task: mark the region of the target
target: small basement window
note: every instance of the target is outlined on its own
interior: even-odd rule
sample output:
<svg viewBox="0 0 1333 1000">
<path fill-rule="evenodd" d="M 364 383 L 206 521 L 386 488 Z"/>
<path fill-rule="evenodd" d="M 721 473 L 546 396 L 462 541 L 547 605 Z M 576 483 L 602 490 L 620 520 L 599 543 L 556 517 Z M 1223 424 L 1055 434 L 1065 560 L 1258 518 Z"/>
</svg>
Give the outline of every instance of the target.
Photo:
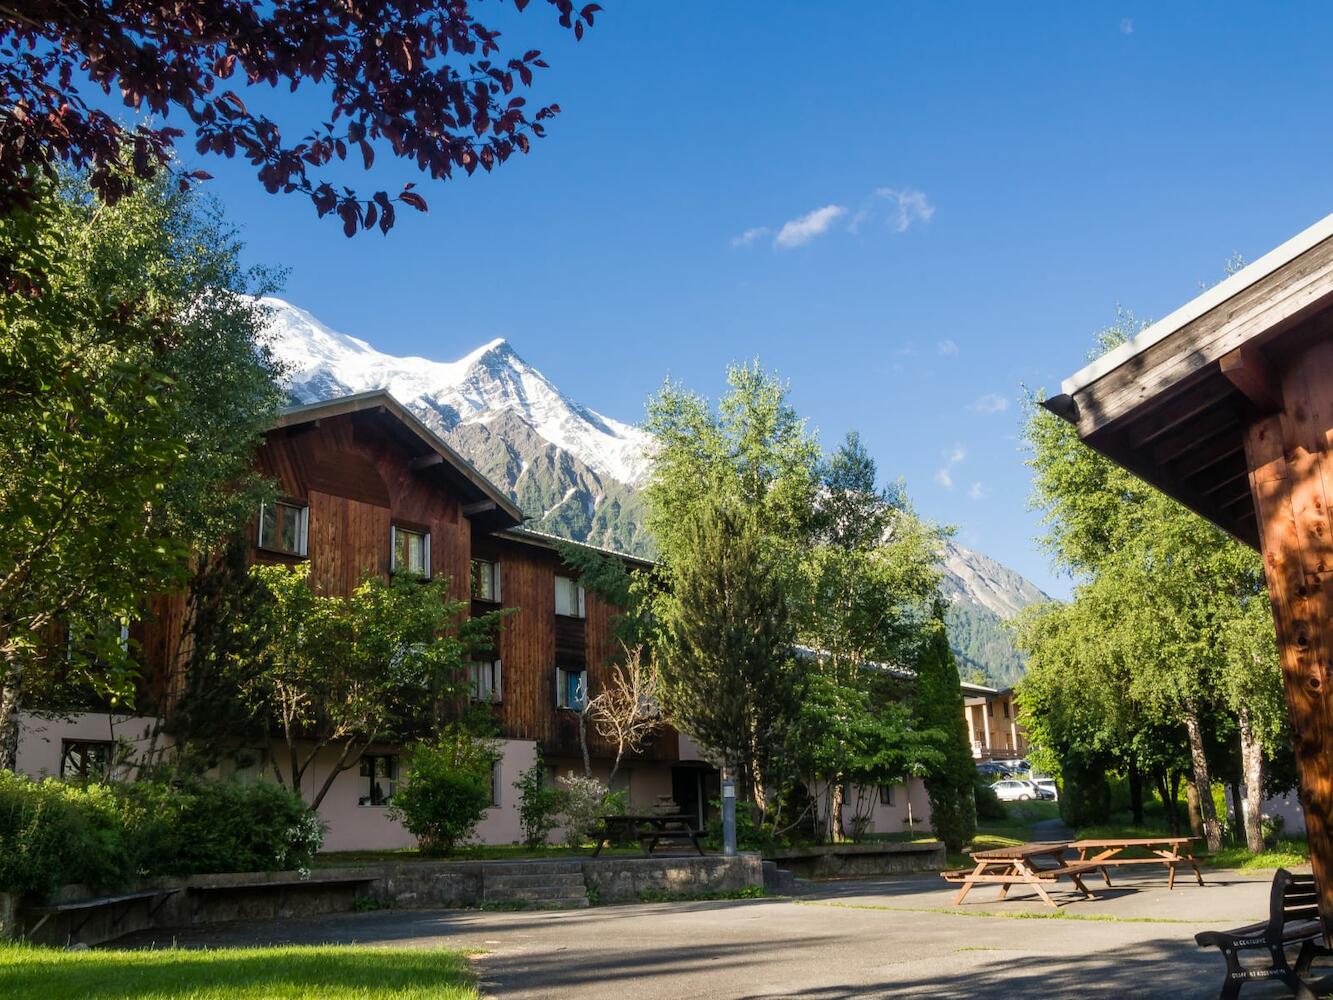
<svg viewBox="0 0 1333 1000">
<path fill-rule="evenodd" d="M 307 555 L 308 531 L 308 507 L 291 503 L 279 502 L 261 504 L 258 537 L 258 547 L 274 551 L 299 556 Z"/>
<path fill-rule="evenodd" d="M 473 701 L 499 703 L 502 699 L 502 667 L 500 659 L 490 661 L 470 661 L 469 666 L 469 676 L 471 687 L 470 697 Z"/>
<path fill-rule="evenodd" d="M 491 602 L 500 602 L 500 587 L 499 564 L 493 561 L 478 559 L 472 559 L 471 564 L 471 598 Z"/>
<path fill-rule="evenodd" d="M 569 669 L 556 667 L 556 704 L 558 708 L 576 711 L 582 711 L 586 705 L 587 695 L 587 675 L 584 669 Z"/>
<path fill-rule="evenodd" d="M 109 778 L 115 743 L 108 741 L 73 740 L 62 740 L 60 766 L 60 778 L 70 780 L 84 780 L 101 781 Z"/>
<path fill-rule="evenodd" d="M 574 579 L 562 576 L 555 576 L 555 614 L 564 616 L 581 618 L 585 617 L 585 595 L 584 588 Z"/>
<path fill-rule="evenodd" d="M 396 789 L 397 767 L 397 757 L 393 755 L 377 754 L 365 754 L 360 760 L 360 774 L 362 781 L 362 793 L 357 801 L 360 806 L 381 806 L 389 804 Z"/>
<path fill-rule="evenodd" d="M 424 578 L 429 578 L 430 554 L 430 533 L 393 525 L 391 529 L 391 571 L 395 573 L 403 573 Z"/>
</svg>

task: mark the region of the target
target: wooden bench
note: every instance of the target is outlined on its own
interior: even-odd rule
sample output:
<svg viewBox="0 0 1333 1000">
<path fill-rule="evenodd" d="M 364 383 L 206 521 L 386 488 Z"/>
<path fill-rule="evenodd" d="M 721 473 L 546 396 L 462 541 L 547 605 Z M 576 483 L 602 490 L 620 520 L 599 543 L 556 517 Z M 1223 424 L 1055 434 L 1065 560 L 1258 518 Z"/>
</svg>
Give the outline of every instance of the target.
<svg viewBox="0 0 1333 1000">
<path fill-rule="evenodd" d="M 1162 837 L 1158 838 L 1142 838 L 1083 840 L 1073 842 L 1068 846 L 1079 851 L 1079 861 L 1096 863 L 1108 888 L 1112 885 L 1107 869 L 1113 866 L 1128 866 L 1150 864 L 1162 864 L 1168 868 L 1168 891 L 1173 889 L 1178 865 L 1184 864 L 1192 868 L 1199 886 L 1204 885 L 1199 864 L 1193 857 L 1189 846 L 1194 837 Z M 1147 856 L 1125 854 L 1135 850 L 1147 851 Z"/>
<path fill-rule="evenodd" d="M 701 832 L 695 829 L 688 815 L 627 815 L 615 814 L 601 817 L 603 828 L 592 857 L 596 858 L 606 844 L 610 843 L 622 836 L 637 840 L 645 855 L 651 855 L 658 846 L 664 843 L 682 846 L 690 845 L 702 856 L 706 855 L 701 844 Z"/>
<path fill-rule="evenodd" d="M 1313 875 L 1296 875 L 1280 869 L 1274 879 L 1270 894 L 1270 912 L 1267 920 L 1228 931 L 1205 931 L 1195 935 L 1196 942 L 1200 947 L 1217 946 L 1227 962 L 1227 974 L 1219 996 L 1220 1000 L 1236 1000 L 1243 984 L 1250 981 L 1281 979 L 1299 1000 L 1315 1000 L 1315 994 L 1304 980 L 1314 956 L 1329 954 L 1322 946 L 1323 926 L 1318 918 L 1317 897 Z M 1245 967 L 1240 962 L 1241 951 L 1268 951 L 1268 961 L 1264 965 Z M 1301 947 L 1295 968 L 1287 960 L 1286 947 L 1299 943 Z"/>
<path fill-rule="evenodd" d="M 70 937 L 74 937 L 96 911 L 109 907 L 127 906 L 141 900 L 152 900 L 148 914 L 150 918 L 158 911 L 168 898 L 181 890 L 173 889 L 155 889 L 69 901 L 28 908 L 28 912 L 41 915 L 36 924 L 27 931 L 26 936 L 32 937 L 51 917 L 66 913 L 82 913 L 82 917 L 69 930 Z"/>
<path fill-rule="evenodd" d="M 1023 885 L 1031 887 L 1045 903 L 1055 909 L 1057 905 L 1046 889 L 1062 878 L 1069 878 L 1086 899 L 1096 899 L 1083 882 L 1082 875 L 1100 867 L 1094 862 L 1066 861 L 1062 858 L 1067 846 L 1062 842 L 1021 844 L 992 850 L 970 852 L 977 866 L 969 870 L 951 870 L 940 873 L 945 880 L 963 886 L 953 899 L 953 905 L 960 905 L 975 886 L 989 884 L 998 885 L 1000 889 L 997 899 L 1005 899 L 1012 886 Z"/>
</svg>

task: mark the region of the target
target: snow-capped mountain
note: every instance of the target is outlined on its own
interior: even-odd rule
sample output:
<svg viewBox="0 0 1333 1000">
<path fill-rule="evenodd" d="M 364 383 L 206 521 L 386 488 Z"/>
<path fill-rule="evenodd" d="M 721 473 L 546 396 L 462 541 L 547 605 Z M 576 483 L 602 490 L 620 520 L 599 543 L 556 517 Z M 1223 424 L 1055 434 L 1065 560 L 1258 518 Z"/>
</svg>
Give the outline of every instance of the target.
<svg viewBox="0 0 1333 1000">
<path fill-rule="evenodd" d="M 275 297 L 260 300 L 271 312 L 269 331 L 274 352 L 291 367 L 291 392 L 303 402 L 384 387 L 438 432 L 449 432 L 465 424 L 490 424 L 503 414 L 511 414 L 546 441 L 571 454 L 595 472 L 632 486 L 642 483 L 648 467 L 647 435 L 639 429 L 604 416 L 567 397 L 541 373 L 524 361 L 503 338 L 494 339 L 454 362 L 440 362 L 418 357 L 396 357 L 379 352 L 363 340 L 331 330 L 309 312 Z"/>
<path fill-rule="evenodd" d="M 289 390 L 297 401 L 307 402 L 384 387 L 519 503 L 535 528 L 638 555 L 651 555 L 651 544 L 642 526 L 642 501 L 638 491 L 650 469 L 650 439 L 644 430 L 604 416 L 570 398 L 501 339 L 495 339 L 453 362 L 387 355 L 358 338 L 332 330 L 307 311 L 275 297 L 261 300 L 270 310 L 269 341 L 274 353 L 289 368 Z M 944 551 L 942 591 L 949 603 L 948 620 L 951 643 L 965 674 L 999 684 L 1009 683 L 1022 673 L 1022 663 L 1002 623 L 1028 605 L 1048 598 L 1027 580 L 983 555 L 949 541 Z"/>
</svg>

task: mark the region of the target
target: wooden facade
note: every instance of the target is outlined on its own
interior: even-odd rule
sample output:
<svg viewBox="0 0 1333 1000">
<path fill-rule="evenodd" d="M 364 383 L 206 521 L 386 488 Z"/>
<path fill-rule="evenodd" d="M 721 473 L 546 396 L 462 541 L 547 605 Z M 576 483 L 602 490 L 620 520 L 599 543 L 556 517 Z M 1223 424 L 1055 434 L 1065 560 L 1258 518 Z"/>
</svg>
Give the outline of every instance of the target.
<svg viewBox="0 0 1333 1000">
<path fill-rule="evenodd" d="M 1075 425 L 1086 443 L 1149 481 L 1262 553 L 1281 657 L 1285 693 L 1300 776 L 1300 792 L 1326 936 L 1333 942 L 1333 263 L 1333 216 L 1328 217 L 1070 378 L 1045 406 Z"/>
<path fill-rule="evenodd" d="M 282 501 L 306 509 L 306 553 L 302 556 L 259 546 L 258 512 L 247 533 L 252 561 L 291 564 L 308 562 L 313 586 L 326 595 L 346 596 L 368 575 L 386 576 L 391 570 L 391 530 L 396 526 L 429 535 L 430 576 L 448 578 L 450 598 L 470 602 L 474 616 L 505 608 L 496 649 L 501 665 L 501 697 L 494 709 L 501 738 L 540 742 L 549 757 L 579 757 L 579 713 L 556 706 L 556 667 L 587 671 L 589 693 L 595 694 L 605 678 L 615 647 L 611 625 L 616 610 L 594 594 L 587 594 L 583 619 L 555 614 L 556 577 L 577 575 L 562 564 L 554 539 L 521 529 L 522 514 L 506 497 L 384 392 L 289 410 L 264 439 L 255 464 L 276 483 Z M 184 598 L 174 595 L 154 599 L 142 641 L 151 673 L 167 677 L 181 661 L 180 638 L 186 630 Z M 471 560 L 484 559 L 500 565 L 500 601 L 471 600 Z M 678 757 L 675 732 L 660 734 L 636 760 L 671 761 Z M 589 728 L 588 743 L 592 757 L 606 758 L 615 750 Z"/>
</svg>

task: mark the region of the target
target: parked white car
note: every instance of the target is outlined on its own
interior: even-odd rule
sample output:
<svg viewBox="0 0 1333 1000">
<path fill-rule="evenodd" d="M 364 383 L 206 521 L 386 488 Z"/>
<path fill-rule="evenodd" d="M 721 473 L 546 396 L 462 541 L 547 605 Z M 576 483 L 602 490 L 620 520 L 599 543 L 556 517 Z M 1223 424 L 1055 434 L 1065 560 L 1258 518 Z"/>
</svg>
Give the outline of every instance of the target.
<svg viewBox="0 0 1333 1000">
<path fill-rule="evenodd" d="M 1059 797 L 1059 792 L 1058 787 L 1054 779 L 1046 778 L 1035 778 L 1031 781 L 1040 789 L 1050 793 L 1050 797 L 1052 801 L 1058 801 Z"/>
<path fill-rule="evenodd" d="M 1000 801 L 1027 801 L 1034 800 L 1040 797 L 1034 786 L 1029 781 L 1010 779 L 996 782 L 991 787 Z"/>
</svg>

